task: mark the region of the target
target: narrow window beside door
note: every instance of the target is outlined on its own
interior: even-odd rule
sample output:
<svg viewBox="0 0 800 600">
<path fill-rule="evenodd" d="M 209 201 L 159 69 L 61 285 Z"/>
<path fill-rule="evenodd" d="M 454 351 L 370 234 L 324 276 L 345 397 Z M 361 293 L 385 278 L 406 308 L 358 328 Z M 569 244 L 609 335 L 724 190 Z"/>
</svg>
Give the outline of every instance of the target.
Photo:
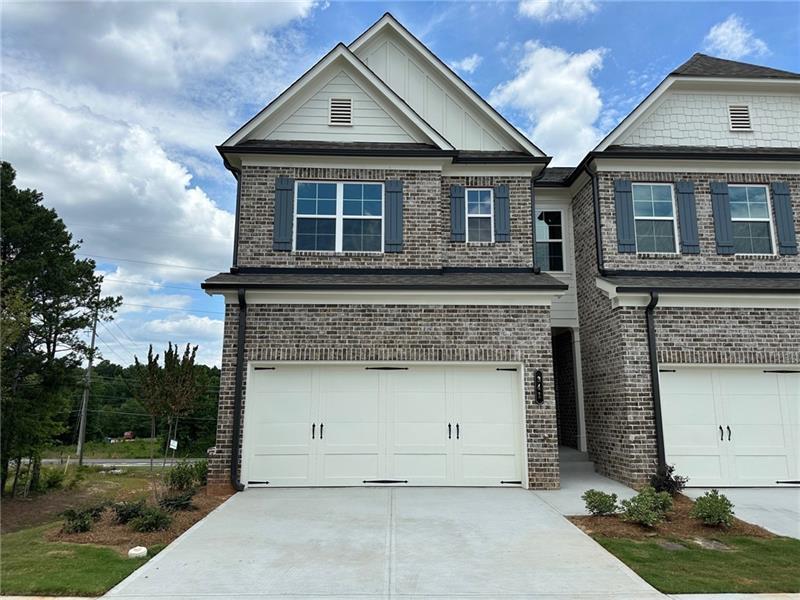
<svg viewBox="0 0 800 600">
<path fill-rule="evenodd" d="M 467 242 L 494 242 L 493 189 L 466 189 Z"/>
<path fill-rule="evenodd" d="M 564 271 L 564 261 L 562 229 L 562 212 L 558 210 L 541 210 L 537 212 L 536 229 L 536 259 L 539 266 L 545 271 Z"/>
<path fill-rule="evenodd" d="M 632 190 L 636 238 L 636 248 L 638 253 L 676 253 L 677 244 L 676 235 L 674 198 L 672 184 L 647 184 L 633 183 Z"/>
</svg>

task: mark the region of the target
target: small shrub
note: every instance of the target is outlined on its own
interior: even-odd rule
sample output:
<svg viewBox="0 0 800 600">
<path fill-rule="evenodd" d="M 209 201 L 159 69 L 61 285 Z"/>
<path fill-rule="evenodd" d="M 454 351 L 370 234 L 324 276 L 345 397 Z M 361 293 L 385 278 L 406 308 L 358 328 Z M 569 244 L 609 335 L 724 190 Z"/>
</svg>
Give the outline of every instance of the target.
<svg viewBox="0 0 800 600">
<path fill-rule="evenodd" d="M 38 487 L 38 491 L 42 493 L 62 488 L 65 480 L 65 474 L 61 469 L 57 468 L 53 469 L 42 469 L 40 476 Z"/>
<path fill-rule="evenodd" d="M 672 508 L 672 497 L 666 492 L 656 492 L 654 488 L 646 486 L 635 496 L 629 500 L 622 500 L 622 520 L 635 523 L 649 527 L 653 527 L 664 520 L 667 512 Z"/>
<path fill-rule="evenodd" d="M 103 513 L 110 503 L 108 500 L 103 500 L 93 504 L 85 506 L 82 510 L 88 513 L 93 521 L 95 522 L 99 521 Z"/>
<path fill-rule="evenodd" d="M 697 499 L 690 512 L 690 516 L 701 520 L 705 525 L 712 526 L 721 526 L 728 527 L 733 524 L 733 505 L 730 501 L 724 494 L 720 494 L 718 490 L 713 489 Z"/>
<path fill-rule="evenodd" d="M 130 528 L 134 531 L 142 533 L 147 532 L 160 531 L 166 529 L 170 526 L 172 520 L 169 514 L 158 508 L 154 507 L 144 507 L 139 516 L 132 519 L 129 523 Z"/>
<path fill-rule="evenodd" d="M 158 502 L 159 506 L 163 509 L 170 512 L 179 511 L 192 510 L 196 509 L 192 502 L 192 500 L 196 492 L 195 488 L 189 488 L 188 490 L 180 491 L 173 491 L 169 492 L 160 498 Z"/>
<path fill-rule="evenodd" d="M 673 497 L 678 493 L 684 489 L 688 481 L 688 478 L 674 474 L 674 465 L 664 465 L 659 467 L 655 474 L 651 476 L 650 483 L 656 492 L 666 492 Z"/>
<path fill-rule="evenodd" d="M 196 486 L 205 486 L 207 483 L 208 468 L 208 464 L 207 460 L 200 460 L 193 463 L 194 479 Z"/>
<path fill-rule="evenodd" d="M 86 475 L 86 467 L 79 467 L 72 471 L 71 474 L 67 478 L 63 487 L 68 490 L 73 489 L 85 479 Z"/>
<path fill-rule="evenodd" d="M 166 471 L 164 475 L 164 480 L 167 487 L 173 491 L 184 491 L 194 487 L 196 475 L 195 468 L 193 464 L 189 462 L 180 462 L 175 465 Z"/>
<path fill-rule="evenodd" d="M 617 494 L 610 494 L 594 489 L 589 489 L 581 497 L 584 501 L 588 512 L 593 515 L 610 515 L 616 513 L 618 509 L 617 504 Z"/>
<path fill-rule="evenodd" d="M 146 507 L 146 503 L 143 499 L 136 501 L 126 501 L 117 503 L 111 506 L 115 514 L 115 521 L 120 524 L 127 524 L 132 520 L 140 516 Z"/>
<path fill-rule="evenodd" d="M 65 533 L 80 533 L 90 531 L 92 527 L 93 521 L 91 513 L 80 509 L 67 509 L 60 515 L 64 517 L 64 523 L 61 530 Z"/>
</svg>

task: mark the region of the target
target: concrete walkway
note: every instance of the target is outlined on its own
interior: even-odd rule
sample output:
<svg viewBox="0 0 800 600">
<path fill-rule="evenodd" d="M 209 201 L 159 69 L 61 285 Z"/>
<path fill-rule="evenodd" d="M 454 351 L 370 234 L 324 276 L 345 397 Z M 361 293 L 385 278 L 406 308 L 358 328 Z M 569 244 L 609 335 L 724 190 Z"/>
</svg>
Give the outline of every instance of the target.
<svg viewBox="0 0 800 600">
<path fill-rule="evenodd" d="M 727 496 L 734 505 L 734 510 L 736 517 L 748 522 L 761 526 L 779 535 L 792 537 L 800 539 L 800 487 L 788 487 L 786 488 L 720 488 L 720 492 Z M 688 496 L 695 499 L 704 494 L 709 488 L 688 488 L 683 492 Z"/>
<path fill-rule="evenodd" d="M 150 600 L 161 598 L 441 598 L 634 599 L 663 598 L 633 572 L 572 525 L 534 493 L 519 489 L 453 488 L 252 489 L 234 496 L 107 594 L 115 598 Z"/>
</svg>

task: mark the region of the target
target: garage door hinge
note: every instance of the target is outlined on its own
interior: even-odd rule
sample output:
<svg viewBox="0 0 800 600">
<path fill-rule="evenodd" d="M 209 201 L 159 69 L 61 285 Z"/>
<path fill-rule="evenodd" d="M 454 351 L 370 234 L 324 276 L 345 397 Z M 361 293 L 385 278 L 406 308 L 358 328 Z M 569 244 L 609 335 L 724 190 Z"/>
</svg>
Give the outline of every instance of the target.
<svg viewBox="0 0 800 600">
<path fill-rule="evenodd" d="M 408 370 L 408 367 L 396 367 L 387 366 L 383 367 L 367 367 L 364 369 L 369 370 L 383 370 L 387 371 L 402 370 Z"/>
<path fill-rule="evenodd" d="M 248 481 L 247 484 L 250 485 L 267 485 L 270 483 L 267 481 Z"/>
<path fill-rule="evenodd" d="M 496 368 L 497 371 L 510 371 L 515 372 L 519 369 L 515 368 Z"/>
<path fill-rule="evenodd" d="M 800 371 L 796 370 L 790 370 L 786 369 L 786 370 L 777 369 L 775 370 L 765 370 L 762 372 L 769 373 L 787 374 L 794 373 L 800 373 Z"/>
<path fill-rule="evenodd" d="M 377 480 L 363 480 L 363 484 L 386 484 L 405 483 L 409 482 L 406 480 L 382 479 Z"/>
<path fill-rule="evenodd" d="M 800 480 L 788 480 L 782 481 L 778 480 L 780 481 L 776 481 L 776 484 L 794 484 L 792 485 L 800 484 Z"/>
<path fill-rule="evenodd" d="M 662 373 L 674 373 L 677 371 L 674 369 L 659 369 L 659 372 Z"/>
<path fill-rule="evenodd" d="M 256 371 L 271 370 L 275 370 L 275 367 L 254 367 L 255 372 Z"/>
<path fill-rule="evenodd" d="M 506 481 L 504 480 L 499 483 L 504 484 L 510 484 L 521 485 L 521 480 L 513 481 Z"/>
</svg>

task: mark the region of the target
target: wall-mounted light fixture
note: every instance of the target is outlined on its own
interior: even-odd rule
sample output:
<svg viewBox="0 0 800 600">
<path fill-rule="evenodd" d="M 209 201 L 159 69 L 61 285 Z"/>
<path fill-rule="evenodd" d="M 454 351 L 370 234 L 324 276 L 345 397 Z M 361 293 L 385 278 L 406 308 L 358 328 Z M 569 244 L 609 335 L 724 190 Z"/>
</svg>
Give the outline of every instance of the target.
<svg viewBox="0 0 800 600">
<path fill-rule="evenodd" d="M 544 393 L 543 374 L 541 370 L 536 370 L 535 373 L 534 380 L 535 402 L 538 404 L 544 404 Z"/>
</svg>

